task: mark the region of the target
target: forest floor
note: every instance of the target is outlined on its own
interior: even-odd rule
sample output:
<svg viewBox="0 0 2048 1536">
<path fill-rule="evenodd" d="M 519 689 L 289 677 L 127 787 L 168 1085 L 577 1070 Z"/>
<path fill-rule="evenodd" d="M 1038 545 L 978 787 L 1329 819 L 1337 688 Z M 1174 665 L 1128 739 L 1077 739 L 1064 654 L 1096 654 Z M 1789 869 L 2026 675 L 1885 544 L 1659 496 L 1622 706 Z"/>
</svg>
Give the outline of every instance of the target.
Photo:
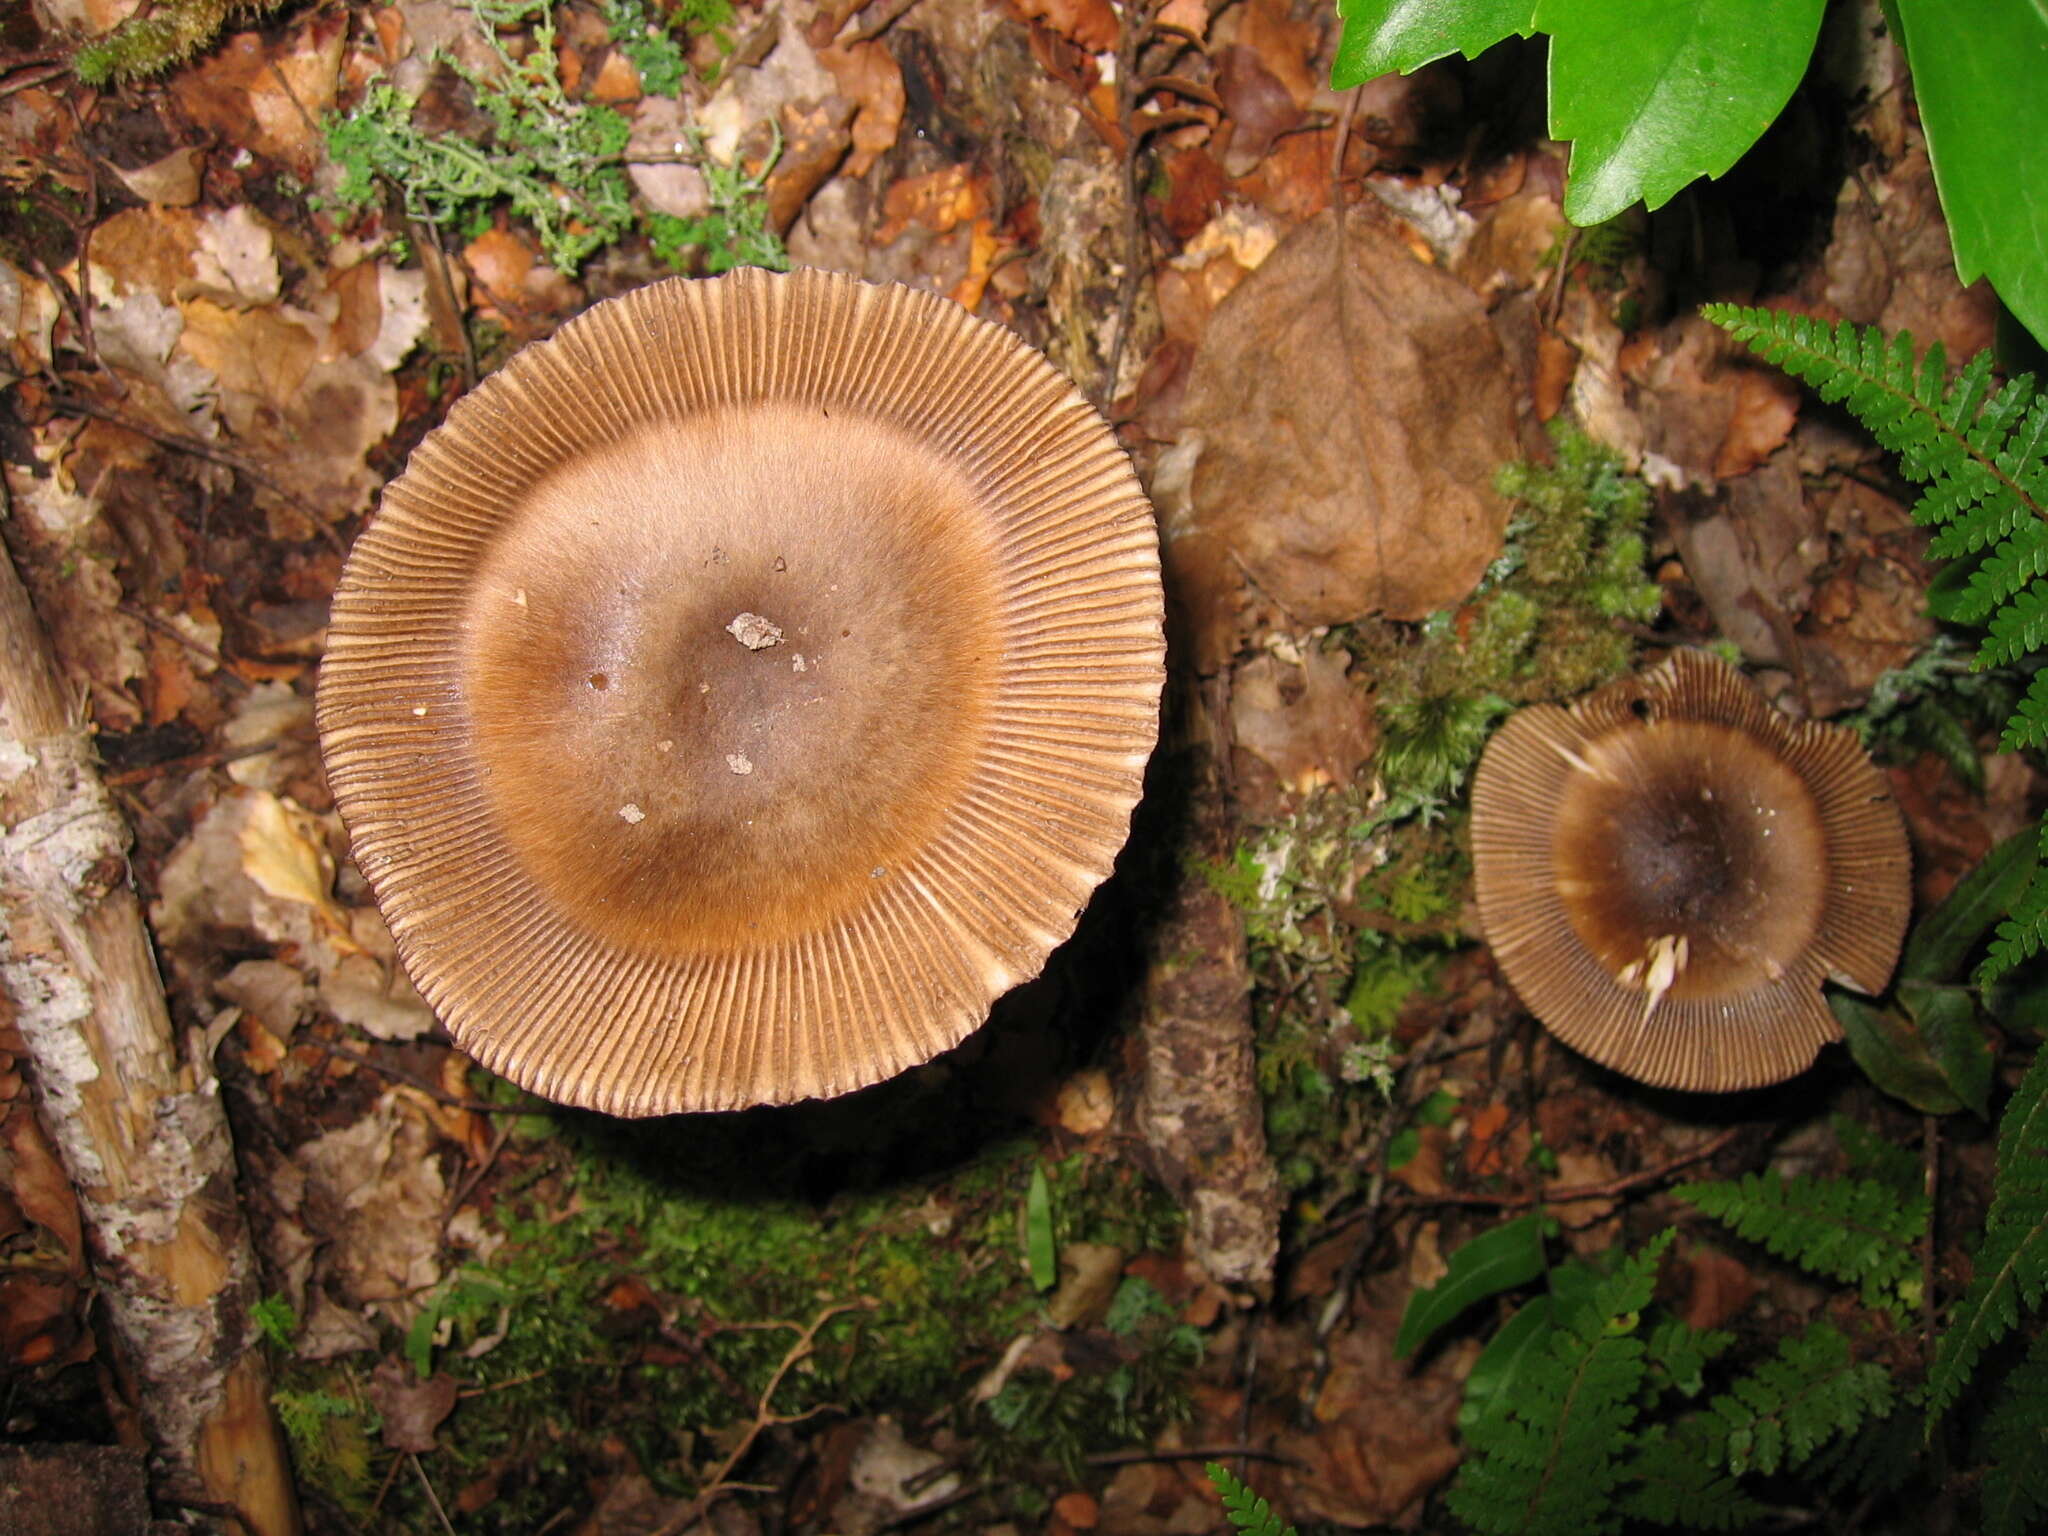
<svg viewBox="0 0 2048 1536">
<path fill-rule="evenodd" d="M 1464 1243 L 1539 1208 L 1555 1221 L 1548 1261 L 1605 1264 L 1673 1226 L 1658 1305 L 1754 1356 L 1814 1317 L 1840 1321 L 1862 1358 L 1913 1356 L 1921 1320 L 1782 1264 L 1672 1195 L 1684 1180 L 1841 1170 L 1875 1142 L 1924 1150 L 1932 1121 L 1877 1091 L 1838 1046 L 1790 1085 L 1718 1097 L 1648 1090 L 1563 1049 L 1526 1016 L 1476 936 L 1460 779 L 1502 708 L 1572 695 L 1679 645 L 1721 643 L 1796 715 L 1849 718 L 1871 741 L 1909 826 L 1923 910 L 2039 809 L 2037 774 L 2010 756 L 1923 611 L 1930 566 L 1889 463 L 1860 430 L 1697 317 L 1704 300 L 1762 303 L 1904 330 L 1963 359 L 1993 341 L 1995 301 L 1959 288 L 1903 69 L 1868 5 L 1835 7 L 1811 75 L 1765 140 L 1724 179 L 1587 232 L 1561 219 L 1566 150 L 1543 136 L 1542 50 L 1517 44 L 1340 95 L 1326 87 L 1339 23 L 1323 0 L 881 0 L 292 3 L 154 81 L 94 93 L 66 72 L 61 48 L 124 14 L 118 0 L 39 0 L 0 36 L 0 365 L 7 542 L 97 730 L 180 1028 L 201 1033 L 223 1082 L 264 1271 L 279 1397 L 312 1530 L 863 1535 L 902 1528 L 1152 1536 L 1223 1528 L 1203 1462 L 1222 1461 L 1304 1527 L 1445 1529 L 1468 1376 L 1524 1285 L 1491 1291 L 1412 1356 L 1396 1350 L 1404 1310 Z M 400 970 L 323 780 L 311 705 L 332 588 L 382 486 L 477 379 L 593 302 L 663 276 L 781 260 L 934 290 L 1038 346 L 1109 416 L 1154 497 L 1166 535 L 1174 670 L 1159 801 L 1068 949 L 955 1052 L 847 1100 L 641 1124 L 555 1109 L 492 1077 L 454 1048 Z M 136 1424 L 94 1306 L 76 1219 L 18 1064 L 0 1076 L 0 1341 L 7 1440 L 133 1444 Z M 1576 542 L 1576 575 L 1523 586 L 1528 630 L 1490 651 L 1482 593 L 1547 536 Z M 1253 1044 L 1246 1094 L 1159 1085 L 1181 1027 Z M 1942 1208 L 1972 1226 L 1991 1178 L 1988 1133 L 1948 1121 Z M 1858 1499 L 1777 1511 L 1781 1528 L 1925 1529 L 1926 1489 L 1878 1515 Z M 1628 561 L 1636 617 L 1596 616 L 1589 571 Z M 1510 521 L 1493 474 L 1518 459 L 1531 492 Z M 1161 957 L 1200 944 L 1194 981 L 1163 982 Z M 1935 1238 L 1928 1274 L 1952 1290 L 1960 1258 Z"/>
</svg>

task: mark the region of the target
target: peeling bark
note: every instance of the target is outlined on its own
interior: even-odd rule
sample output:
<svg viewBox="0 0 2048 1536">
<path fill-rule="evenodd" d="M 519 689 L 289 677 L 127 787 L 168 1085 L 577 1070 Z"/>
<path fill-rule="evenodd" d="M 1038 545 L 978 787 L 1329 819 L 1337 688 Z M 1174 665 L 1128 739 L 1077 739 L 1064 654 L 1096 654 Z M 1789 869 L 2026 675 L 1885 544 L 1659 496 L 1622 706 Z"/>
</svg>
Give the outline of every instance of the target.
<svg viewBox="0 0 2048 1536">
<path fill-rule="evenodd" d="M 99 1285 L 133 1368 L 163 1497 L 188 1504 L 230 1506 L 260 1536 L 287 1536 L 300 1528 L 288 1462 L 268 1401 L 268 1376 L 249 1313 L 259 1279 L 238 1200 L 229 1130 L 208 1063 L 179 1060 L 156 966 L 128 872 L 129 831 L 100 781 L 87 734 L 71 708 L 47 639 L 9 558 L 0 550 L 0 948 L 0 979 L 18 1007 L 18 1027 L 30 1050 L 41 1113 L 80 1196 Z"/>
</svg>

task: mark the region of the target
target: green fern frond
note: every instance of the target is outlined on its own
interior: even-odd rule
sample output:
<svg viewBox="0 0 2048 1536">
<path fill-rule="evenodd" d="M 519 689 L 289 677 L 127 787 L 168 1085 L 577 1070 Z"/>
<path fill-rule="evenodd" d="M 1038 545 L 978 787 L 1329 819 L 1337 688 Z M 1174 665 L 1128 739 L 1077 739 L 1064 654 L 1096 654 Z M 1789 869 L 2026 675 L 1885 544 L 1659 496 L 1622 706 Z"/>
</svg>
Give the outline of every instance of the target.
<svg viewBox="0 0 2048 1536">
<path fill-rule="evenodd" d="M 1625 1260 L 1615 1274 L 1598 1283 L 1587 1301 L 1559 1307 L 1560 1325 L 1545 1343 L 1542 1356 L 1518 1381 L 1513 1403 L 1475 1428 L 1472 1450 L 1448 1496 L 1452 1511 L 1484 1536 L 1586 1536 L 1620 1529 L 1614 1494 L 1624 1475 L 1622 1458 L 1640 1410 L 1639 1397 L 1645 1374 L 1645 1344 L 1637 1335 L 1641 1311 L 1651 1301 L 1657 1266 L 1673 1235 L 1668 1231 Z"/>
<path fill-rule="evenodd" d="M 1829 1117 L 1830 1126 L 1852 1173 L 1876 1180 L 1901 1197 L 1911 1199 L 1924 1188 L 1924 1171 L 1920 1154 L 1911 1147 L 1894 1142 L 1863 1123 L 1838 1112 Z"/>
<path fill-rule="evenodd" d="M 2026 1359 L 2007 1376 L 1977 1436 L 1981 1461 L 1988 1467 L 1980 1488 L 1985 1536 L 2018 1536 L 2039 1526 L 2042 1516 L 2048 1513 L 2048 1332 L 2036 1337 Z"/>
<path fill-rule="evenodd" d="M 1726 1466 L 1737 1477 L 1752 1470 L 1767 1475 L 1805 1463 L 1821 1445 L 1839 1435 L 1853 1434 L 1867 1421 L 1881 1420 L 1891 1410 L 1893 1389 L 1890 1375 L 1880 1364 L 1853 1361 L 1847 1338 L 1828 1323 L 1817 1323 L 1782 1342 L 1778 1358 L 1766 1362 L 1708 1404 L 1725 1440 Z"/>
<path fill-rule="evenodd" d="M 2015 904 L 2009 916 L 1998 924 L 1995 936 L 1974 978 L 1981 986 L 1995 980 L 2048 948 L 2048 881 L 2037 871 L 2032 883 Z"/>
<path fill-rule="evenodd" d="M 1903 331 L 1888 341 L 1875 327 L 1834 326 L 1803 316 L 1719 304 L 1704 306 L 1705 315 L 1768 359 L 1816 387 L 1824 400 L 1845 404 L 1885 447 L 1899 454 L 1905 476 L 1931 486 L 1914 510 L 1915 520 L 1942 529 L 1945 553 L 1963 554 L 1996 544 L 2028 522 L 2048 518 L 2048 396 L 2037 394 L 2032 377 L 2023 375 L 1993 390 L 1990 353 L 1980 353 L 1948 381 L 1945 355 L 1938 342 L 1915 364 L 1913 340 Z"/>
<path fill-rule="evenodd" d="M 1989 619 L 1987 637 L 1978 651 L 1977 665 L 1984 668 L 2012 661 L 2041 648 L 2048 640 L 2048 586 L 2038 586 L 2019 593 Z"/>
<path fill-rule="evenodd" d="M 1998 1140 L 1998 1167 L 1992 1203 L 1975 1260 L 1975 1279 L 1948 1321 L 1927 1386 L 1927 1431 L 1929 1435 L 1968 1382 L 1982 1353 L 2016 1327 L 2022 1309 L 2038 1308 L 2048 1287 L 2048 1049 L 2039 1050 L 2001 1118 Z"/>
<path fill-rule="evenodd" d="M 1675 1430 L 1663 1425 L 1652 1426 L 1640 1436 L 1628 1471 L 1633 1484 L 1622 1499 L 1623 1513 L 1634 1521 L 1712 1531 L 1744 1531 L 1756 1529 L 1768 1513 L 1763 1506 L 1743 1492 L 1739 1482 L 1722 1467 L 1721 1439 L 1703 1416 L 1680 1423 Z"/>
<path fill-rule="evenodd" d="M 2035 674 L 2002 734 L 2000 746 L 2003 751 L 2019 751 L 2048 743 L 2048 669 Z"/>
<path fill-rule="evenodd" d="M 1679 1185 L 1675 1193 L 1743 1237 L 1807 1271 L 1859 1287 L 1866 1305 L 1897 1307 L 1919 1272 L 1914 1247 L 1927 1230 L 1928 1204 L 1923 1194 L 1903 1194 L 1885 1182 L 1863 1179 L 1784 1178 L 1774 1170 L 1733 1181 Z"/>
<path fill-rule="evenodd" d="M 1935 617 L 1988 629 L 1974 661 L 1979 670 L 2018 660 L 2048 646 L 2048 396 L 2025 374 L 1994 388 L 1990 352 L 1976 354 L 1950 381 L 1939 343 L 1915 362 L 1913 341 L 1905 332 L 1888 340 L 1875 328 L 1828 324 L 1806 317 L 1716 303 L 1702 313 L 1765 357 L 1816 387 L 1823 399 L 1844 404 L 1899 460 L 1902 474 L 1927 487 L 1913 509 L 1914 520 L 1937 531 L 1929 549 L 1939 558 L 1980 562 L 1936 583 L 1928 602 Z M 2003 928 L 1977 972 L 1976 982 L 1986 986 L 2048 943 L 2048 891 Z M 2004 731 L 2006 748 L 2048 745 L 2048 686 L 2038 679 Z"/>
<path fill-rule="evenodd" d="M 1926 1466 L 1921 1453 L 1920 1418 L 1917 1399 L 1900 1399 L 1889 1416 L 1866 1423 L 1858 1432 L 1841 1438 L 1816 1454 L 1808 1469 L 1807 1476 L 1838 1497 L 1863 1497 L 1895 1491 Z"/>
<path fill-rule="evenodd" d="M 1206 1463 L 1206 1473 L 1217 1492 L 1232 1526 L 1244 1536 L 1297 1536 L 1295 1526 L 1283 1524 L 1265 1499 L 1259 1497 L 1244 1483 L 1218 1462 Z"/>
</svg>

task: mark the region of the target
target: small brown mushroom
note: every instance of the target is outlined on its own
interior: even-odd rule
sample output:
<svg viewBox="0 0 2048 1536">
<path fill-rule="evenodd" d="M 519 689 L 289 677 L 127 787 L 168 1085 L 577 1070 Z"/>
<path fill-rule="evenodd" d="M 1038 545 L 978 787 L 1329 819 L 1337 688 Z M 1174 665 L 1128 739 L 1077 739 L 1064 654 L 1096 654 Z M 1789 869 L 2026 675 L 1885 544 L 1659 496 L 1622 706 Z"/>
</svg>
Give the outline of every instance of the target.
<svg viewBox="0 0 2048 1536">
<path fill-rule="evenodd" d="M 1115 859 L 1156 734 L 1164 649 L 1155 527 L 1129 464 L 1100 419 L 1052 367 L 1010 334 L 933 295 L 819 272 L 742 271 L 716 280 L 662 282 L 598 305 L 485 380 L 421 446 L 355 547 L 336 593 L 317 706 L 323 753 L 338 805 L 409 974 L 461 1046 L 498 1072 L 548 1097 L 626 1115 L 729 1108 L 847 1092 L 930 1058 L 979 1026 L 993 997 L 1038 972 Z"/>
<path fill-rule="evenodd" d="M 1828 978 L 1872 994 L 1884 988 L 1898 955 L 1910 907 L 1910 861 L 1901 816 L 1853 732 L 1831 725 L 1795 722 L 1772 707 L 1736 669 L 1701 651 L 1681 650 L 1644 676 L 1621 679 L 1567 708 L 1545 705 L 1520 710 L 1488 743 L 1472 787 L 1472 842 L 1481 923 L 1498 962 L 1531 1010 L 1569 1046 L 1616 1070 L 1656 1086 L 1724 1092 L 1775 1083 L 1802 1071 L 1840 1030 L 1819 991 Z"/>
</svg>

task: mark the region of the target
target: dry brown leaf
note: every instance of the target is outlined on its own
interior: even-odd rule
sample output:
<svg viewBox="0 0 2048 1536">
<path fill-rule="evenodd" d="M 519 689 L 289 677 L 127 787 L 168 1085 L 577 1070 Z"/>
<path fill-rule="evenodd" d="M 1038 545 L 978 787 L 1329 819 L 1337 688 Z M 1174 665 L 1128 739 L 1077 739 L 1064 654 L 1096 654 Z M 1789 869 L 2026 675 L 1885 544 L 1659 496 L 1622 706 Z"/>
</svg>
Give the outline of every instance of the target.
<svg viewBox="0 0 2048 1536">
<path fill-rule="evenodd" d="M 482 318 L 498 320 L 523 339 L 546 330 L 548 320 L 577 308 L 579 292 L 573 283 L 553 268 L 540 262 L 532 246 L 505 228 L 491 228 L 466 245 L 460 261 L 477 289 L 476 313 Z"/>
<path fill-rule="evenodd" d="M 1060 1246 L 1058 1257 L 1061 1276 L 1058 1287 L 1046 1303 L 1046 1315 L 1053 1327 L 1063 1329 L 1100 1323 L 1119 1285 L 1126 1254 L 1114 1245 L 1073 1241 Z"/>
<path fill-rule="evenodd" d="M 1290 0 L 1250 0 L 1236 12 L 1234 41 L 1257 52 L 1265 66 L 1289 91 L 1297 105 L 1306 108 L 1326 83 L 1315 65 L 1322 43 L 1321 30 L 1315 20 L 1298 19 Z"/>
<path fill-rule="evenodd" d="M 275 40 L 257 32 L 236 34 L 171 79 L 168 88 L 186 117 L 232 144 L 287 168 L 308 182 L 326 158 L 319 123 L 335 104 L 341 58 L 350 20 L 342 11 L 314 11 L 302 25 Z"/>
<path fill-rule="evenodd" d="M 1475 1340 L 1437 1352 L 1420 1369 L 1393 1354 L 1400 1306 L 1360 1306 L 1356 1322 L 1331 1336 L 1329 1371 L 1314 1405 L 1315 1428 L 1283 1432 L 1274 1448 L 1299 1463 L 1280 1483 L 1296 1519 L 1318 1519 L 1356 1528 L 1406 1524 L 1416 1503 L 1456 1467 L 1460 1454 L 1453 1435 L 1463 1376 L 1478 1347 Z M 1396 1275 L 1381 1278 L 1405 1294 L 1405 1281 Z"/>
<path fill-rule="evenodd" d="M 1537 336 L 1536 359 L 1537 366 L 1533 392 L 1536 418 L 1548 422 L 1562 409 L 1578 366 L 1578 351 L 1570 342 L 1550 331 L 1544 330 Z"/>
<path fill-rule="evenodd" d="M 422 1454 L 437 1448 L 436 1430 L 454 1409 L 458 1389 L 454 1378 L 438 1373 L 421 1382 L 412 1378 L 410 1371 L 396 1360 L 386 1359 L 373 1372 L 367 1393 L 382 1417 L 382 1440 L 389 1449 Z"/>
<path fill-rule="evenodd" d="M 1779 370 L 1748 367 L 1737 370 L 1732 411 L 1711 472 L 1719 480 L 1749 472 L 1771 456 L 1785 442 L 1798 418 L 1801 390 L 1797 382 Z"/>
<path fill-rule="evenodd" d="M 986 212 L 987 199 L 970 165 L 959 164 L 916 177 L 905 178 L 892 184 L 883 200 L 883 223 L 873 239 L 876 245 L 889 245 L 914 223 L 936 234 L 944 234 Z"/>
<path fill-rule="evenodd" d="M 392 1090 L 354 1125 L 325 1134 L 300 1147 L 293 1156 L 306 1175 L 306 1221 L 329 1242 L 322 1261 L 351 1301 L 380 1303 L 401 1327 L 409 1323 L 423 1294 L 441 1279 L 441 1216 L 446 1193 L 427 1118 L 409 1094 Z"/>
<path fill-rule="evenodd" d="M 620 51 L 612 50 L 607 53 L 588 94 L 590 100 L 607 105 L 617 105 L 637 100 L 642 94 L 642 79 L 633 64 Z"/>
<path fill-rule="evenodd" d="M 1231 719 L 1236 744 L 1268 765 L 1286 792 L 1303 795 L 1321 787 L 1349 785 L 1375 748 L 1375 719 L 1367 691 L 1348 680 L 1351 657 L 1341 650 L 1306 649 L 1297 664 L 1266 653 L 1236 669 L 1231 692 Z"/>
<path fill-rule="evenodd" d="M 59 1239 L 73 1275 L 85 1273 L 79 1206 L 72 1185 L 29 1104 L 18 1101 L 16 1106 L 5 1118 L 4 1141 L 13 1165 L 8 1174 L 12 1195 L 23 1216 Z"/>
<path fill-rule="evenodd" d="M 1693 1329 L 1708 1330 L 1722 1327 L 1746 1307 L 1759 1286 L 1747 1266 L 1715 1246 L 1697 1242 L 1683 1252 L 1676 1273 L 1685 1297 L 1677 1312 L 1681 1321 Z"/>
<path fill-rule="evenodd" d="M 1183 414 L 1184 430 L 1203 439 L 1192 487 L 1195 522 L 1227 542 L 1258 586 L 1298 624 L 1346 623 L 1371 614 L 1412 621 L 1463 598 L 1501 548 L 1507 508 L 1490 486 L 1494 471 L 1517 454 L 1512 385 L 1498 341 L 1477 298 L 1455 280 L 1415 260 L 1399 242 L 1355 215 L 1323 214 L 1291 234 L 1217 311 L 1196 361 Z"/>
<path fill-rule="evenodd" d="M 878 39 L 822 49 L 818 58 L 833 74 L 841 94 L 856 103 L 856 113 L 851 126 L 853 151 L 843 168 L 843 174 L 856 178 L 865 176 L 879 157 L 895 145 L 908 100 L 901 68 L 887 46 Z"/>
<path fill-rule="evenodd" d="M 205 155 L 203 148 L 192 146 L 178 148 L 149 163 L 130 170 L 116 170 L 122 182 L 133 195 L 151 204 L 174 207 L 188 207 L 198 200 Z"/>
<path fill-rule="evenodd" d="M 1041 21 L 1052 30 L 1090 53 L 1099 53 L 1115 48 L 1118 37 L 1117 14 L 1107 0 L 1016 0 L 1016 10 L 1026 21 Z"/>
<path fill-rule="evenodd" d="M 1301 122 L 1303 114 L 1289 90 L 1251 48 L 1234 45 L 1217 50 L 1215 85 L 1232 130 L 1224 162 L 1225 173 L 1234 178 L 1244 176 L 1267 155 L 1276 140 Z"/>
</svg>

